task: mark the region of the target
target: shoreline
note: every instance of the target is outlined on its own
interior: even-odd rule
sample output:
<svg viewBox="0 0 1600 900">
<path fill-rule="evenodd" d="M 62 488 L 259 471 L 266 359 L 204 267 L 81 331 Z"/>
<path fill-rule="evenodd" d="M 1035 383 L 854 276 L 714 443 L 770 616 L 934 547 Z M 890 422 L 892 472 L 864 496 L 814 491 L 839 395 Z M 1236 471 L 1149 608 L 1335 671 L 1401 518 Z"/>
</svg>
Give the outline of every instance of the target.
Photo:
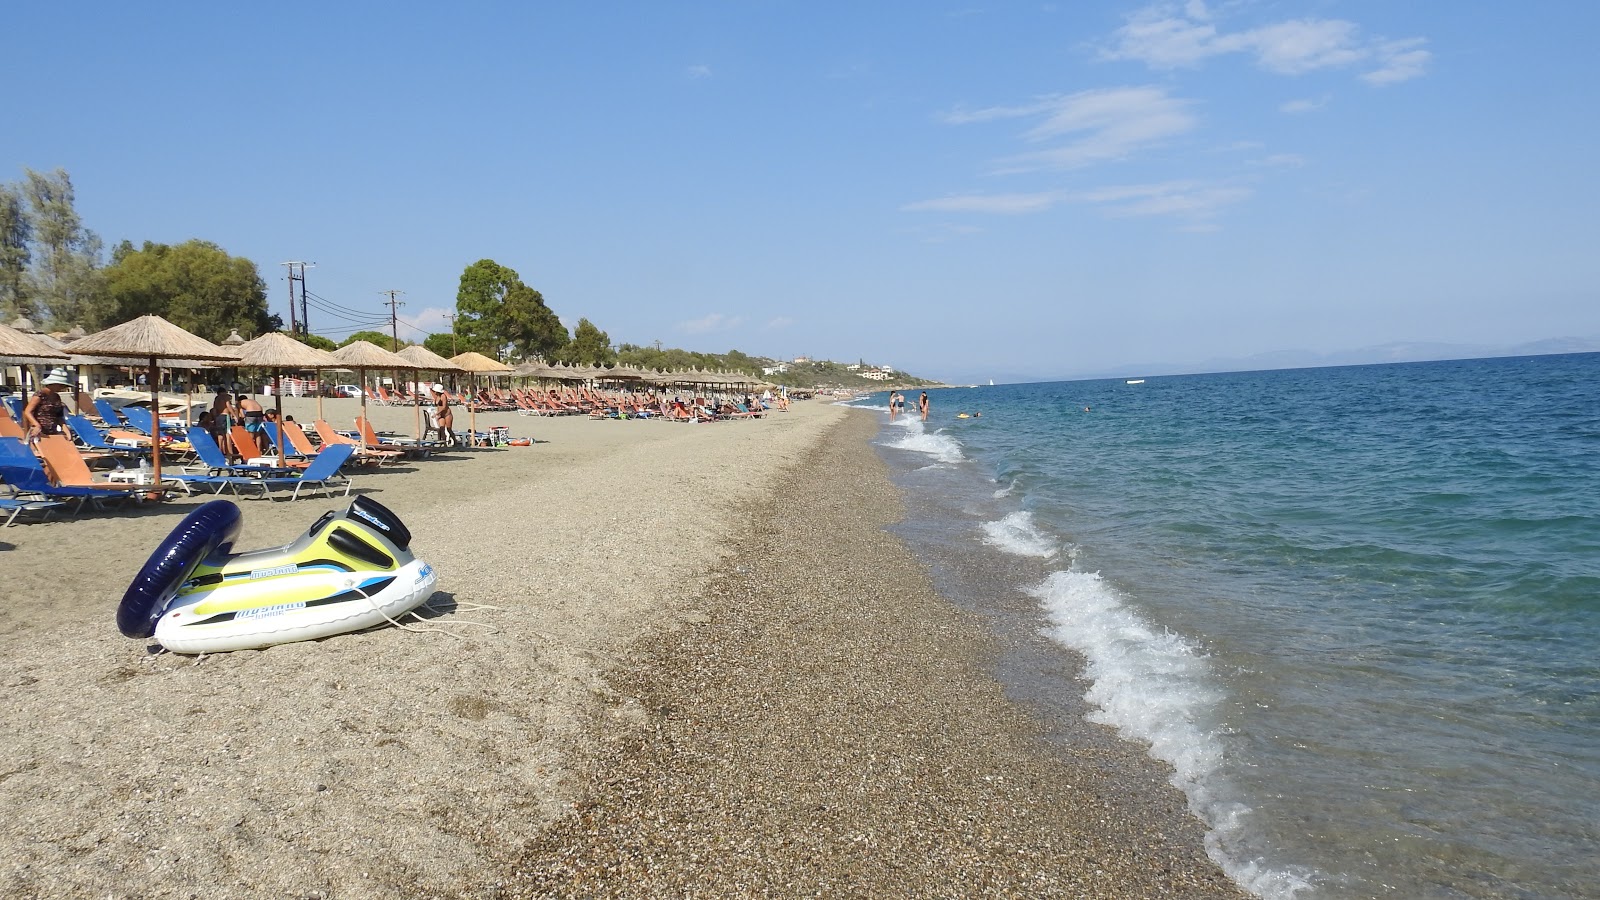
<svg viewBox="0 0 1600 900">
<path fill-rule="evenodd" d="M 899 520 L 903 504 L 870 440 L 879 426 L 873 414 L 852 411 L 779 490 L 748 512 L 752 526 L 714 576 L 686 625 L 646 637 L 610 677 L 620 694 L 638 705 L 646 719 L 632 735 L 610 742 L 582 791 L 587 798 L 502 869 L 496 895 L 515 897 L 667 895 L 924 896 L 1245 897 L 1203 853 L 1202 828 L 1187 812 L 1181 792 L 1149 775 L 1161 767 L 1125 741 L 1109 752 L 1103 734 L 1080 750 L 1007 694 L 992 674 L 1001 646 L 983 621 L 936 594 L 922 565 L 886 527 Z"/>
</svg>

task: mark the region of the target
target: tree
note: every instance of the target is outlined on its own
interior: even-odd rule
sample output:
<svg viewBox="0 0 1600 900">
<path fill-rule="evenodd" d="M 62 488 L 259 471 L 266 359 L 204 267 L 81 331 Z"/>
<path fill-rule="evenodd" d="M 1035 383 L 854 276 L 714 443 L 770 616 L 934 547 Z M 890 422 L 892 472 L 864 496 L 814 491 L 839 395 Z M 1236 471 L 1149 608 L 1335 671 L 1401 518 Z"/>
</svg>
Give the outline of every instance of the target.
<svg viewBox="0 0 1600 900">
<path fill-rule="evenodd" d="M 306 334 L 302 335 L 296 334 L 291 336 L 310 347 L 330 352 L 337 349 L 339 345 L 329 338 L 314 334 Z"/>
<path fill-rule="evenodd" d="M 193 239 L 174 246 L 146 241 L 138 250 L 125 240 L 113 252 L 113 263 L 104 270 L 105 293 L 108 301 L 104 324 L 123 322 L 147 314 L 156 314 L 210 341 L 221 341 L 235 328 L 246 340 L 282 326 L 268 311 L 265 285 L 254 263 L 247 258 L 231 256 L 214 243 Z"/>
<path fill-rule="evenodd" d="M 394 337 L 390 334 L 372 330 L 365 330 L 352 333 L 339 343 L 339 347 L 346 346 L 358 340 L 364 340 L 374 344 L 384 349 L 400 349 L 411 345 L 409 341 L 401 340 L 396 343 Z"/>
<path fill-rule="evenodd" d="M 20 316 L 37 319 L 40 313 L 32 301 L 28 276 L 28 265 L 31 258 L 30 245 L 32 230 L 25 199 L 22 190 L 14 185 L 0 184 L 0 316 L 7 320 Z"/>
<path fill-rule="evenodd" d="M 459 283 L 454 330 L 460 340 L 460 350 L 474 350 L 496 357 L 507 344 L 524 356 L 539 355 L 551 360 L 569 340 L 567 331 L 553 311 L 546 306 L 540 293 L 523 283 L 516 271 L 488 259 L 483 259 L 465 268 Z"/>
<path fill-rule="evenodd" d="M 424 348 L 447 359 L 457 355 L 458 340 L 452 333 L 435 333 L 429 335 L 423 342 Z"/>
<path fill-rule="evenodd" d="M 111 315 L 106 306 L 104 284 L 99 268 L 103 246 L 98 236 L 84 228 L 75 209 L 75 194 L 68 172 L 59 168 L 47 175 L 24 168 L 26 177 L 22 190 L 28 201 L 30 221 L 35 248 L 30 288 L 36 303 L 47 311 L 50 319 L 58 325 L 81 325 L 93 329 L 110 323 Z"/>
<path fill-rule="evenodd" d="M 596 365 L 606 365 L 616 361 L 617 355 L 611 348 L 608 335 L 585 318 L 581 318 L 574 331 L 572 340 L 559 352 L 559 359 L 564 362 L 575 364 Z"/>
</svg>

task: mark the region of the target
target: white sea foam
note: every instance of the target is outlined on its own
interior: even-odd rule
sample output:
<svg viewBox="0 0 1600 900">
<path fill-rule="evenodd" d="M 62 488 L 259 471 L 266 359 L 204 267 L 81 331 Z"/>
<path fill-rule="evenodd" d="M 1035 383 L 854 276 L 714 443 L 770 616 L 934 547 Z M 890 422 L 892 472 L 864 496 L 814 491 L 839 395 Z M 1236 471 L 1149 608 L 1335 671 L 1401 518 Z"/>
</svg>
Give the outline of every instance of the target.
<svg viewBox="0 0 1600 900">
<path fill-rule="evenodd" d="M 904 418 L 892 423 L 904 427 L 908 433 L 903 437 L 890 441 L 887 446 L 905 450 L 927 454 L 942 463 L 954 463 L 965 459 L 959 443 L 941 432 L 929 433 L 919 420 Z"/>
<path fill-rule="evenodd" d="M 1016 489 L 1018 485 L 1018 481 L 1014 478 L 1009 484 L 1004 487 L 995 490 L 993 496 L 997 499 L 1003 498 L 1011 495 Z"/>
<path fill-rule="evenodd" d="M 1251 808 L 1230 796 L 1224 777 L 1225 743 L 1218 732 L 1199 723 L 1214 718 L 1224 697 L 1202 652 L 1182 636 L 1153 628 L 1119 599 L 1115 591 L 1096 574 L 1058 570 L 1030 592 L 1039 599 L 1049 621 L 1048 637 L 1083 654 L 1087 663 L 1085 674 L 1092 684 L 1085 696 L 1097 708 L 1090 720 L 1113 727 L 1125 738 L 1148 743 L 1151 755 L 1173 766 L 1172 784 L 1185 792 L 1191 809 L 1207 826 L 1206 852 L 1235 881 L 1255 895 L 1272 900 L 1287 900 L 1313 887 L 1308 875 L 1273 867 L 1239 849 L 1248 828 Z"/>
<path fill-rule="evenodd" d="M 1011 513 L 999 520 L 982 523 L 982 529 L 985 534 L 984 542 L 1012 555 L 1046 558 L 1053 558 L 1059 554 L 1059 544 L 1040 531 L 1037 527 L 1030 512 L 1020 511 Z"/>
</svg>

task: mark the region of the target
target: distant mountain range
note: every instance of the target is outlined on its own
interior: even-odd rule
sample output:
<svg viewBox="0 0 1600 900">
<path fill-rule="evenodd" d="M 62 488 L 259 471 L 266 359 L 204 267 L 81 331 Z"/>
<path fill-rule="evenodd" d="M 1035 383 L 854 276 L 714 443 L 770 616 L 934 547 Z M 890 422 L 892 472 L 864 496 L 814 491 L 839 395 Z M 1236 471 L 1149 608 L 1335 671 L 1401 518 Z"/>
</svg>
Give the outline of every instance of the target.
<svg viewBox="0 0 1600 900">
<path fill-rule="evenodd" d="M 1324 354 L 1305 350 L 1282 350 L 1235 358 L 1221 357 L 1186 363 L 1133 363 L 1110 370 L 1050 373 L 1017 371 L 986 374 L 978 383 L 986 382 L 991 376 L 996 382 L 1008 383 L 1206 373 L 1430 361 L 1440 360 L 1600 352 L 1600 337 L 1565 337 L 1547 339 L 1509 346 L 1472 345 L 1429 342 L 1397 342 Z"/>
</svg>

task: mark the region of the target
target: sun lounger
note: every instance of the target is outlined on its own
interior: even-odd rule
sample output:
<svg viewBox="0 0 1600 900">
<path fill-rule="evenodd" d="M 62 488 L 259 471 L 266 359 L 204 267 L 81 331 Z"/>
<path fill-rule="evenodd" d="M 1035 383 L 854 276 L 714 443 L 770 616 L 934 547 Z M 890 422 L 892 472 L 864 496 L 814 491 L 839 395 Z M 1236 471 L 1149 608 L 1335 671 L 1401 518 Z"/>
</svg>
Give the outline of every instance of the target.
<svg viewBox="0 0 1600 900">
<path fill-rule="evenodd" d="M 324 420 L 318 419 L 312 424 L 318 435 L 324 451 L 330 446 L 349 445 L 357 448 L 358 456 L 376 460 L 379 464 L 399 459 L 403 454 L 398 451 L 391 451 L 372 448 L 362 448 L 359 442 L 338 432 Z"/>
<path fill-rule="evenodd" d="M 97 509 L 103 509 L 103 501 L 124 501 L 131 498 L 137 499 L 152 488 L 144 486 L 123 486 L 94 483 L 84 486 L 59 483 L 47 472 L 43 461 L 20 440 L 0 437 L 0 481 L 4 481 L 14 495 L 34 495 L 47 500 L 74 500 L 73 513 L 79 511 L 85 503 L 91 503 Z M 51 436 L 66 441 L 63 436 Z"/>
<path fill-rule="evenodd" d="M 297 476 L 271 477 L 256 479 L 234 479 L 237 487 L 246 490 L 261 489 L 263 497 L 270 497 L 273 490 L 288 488 L 292 489 L 291 499 L 298 499 L 301 491 L 314 485 L 322 490 L 324 496 L 331 496 L 330 480 L 341 479 L 345 484 L 344 495 L 348 495 L 353 485 L 353 480 L 341 472 L 341 468 L 351 457 L 358 448 L 348 445 L 331 446 L 320 452 L 307 468 Z"/>
<path fill-rule="evenodd" d="M 15 524 L 19 516 L 25 513 L 39 515 L 41 521 L 45 521 L 58 508 L 66 504 L 62 500 L 32 499 L 16 497 L 0 497 L 0 514 L 7 516 L 2 527 L 9 527 Z"/>
<path fill-rule="evenodd" d="M 365 446 L 385 451 L 399 452 L 415 456 L 427 456 L 439 445 L 431 441 L 418 441 L 411 439 L 395 439 L 383 440 L 377 435 L 368 419 L 359 415 L 356 419 L 357 430 L 361 434 Z"/>
<path fill-rule="evenodd" d="M 122 482 L 96 480 L 84 457 L 65 435 L 48 435 L 39 438 L 35 446 L 44 463 L 44 467 L 54 483 L 64 487 L 87 487 L 120 490 L 136 493 L 155 491 L 165 492 L 172 489 L 165 485 L 168 480 L 174 482 L 187 493 L 189 489 L 181 480 L 164 478 L 161 486 Z"/>
<path fill-rule="evenodd" d="M 124 418 L 109 401 L 102 398 L 96 398 L 92 402 L 102 421 L 109 428 L 125 426 Z"/>
<path fill-rule="evenodd" d="M 73 436 L 86 447 L 103 455 L 132 460 L 149 456 L 149 439 L 143 439 L 142 443 L 136 443 L 125 438 L 112 438 L 113 434 L 128 435 L 126 432 L 102 432 L 92 424 L 87 417 L 76 414 L 68 414 L 65 419 Z"/>
<path fill-rule="evenodd" d="M 26 440 L 26 430 L 22 427 L 20 419 L 13 418 L 7 407 L 0 407 L 0 437 L 7 437 Z"/>
<path fill-rule="evenodd" d="M 231 463 L 210 434 L 203 429 L 196 427 L 189 430 L 189 442 L 209 476 L 237 476 L 256 477 L 291 475 L 294 469 L 267 464 Z M 185 467 L 185 474 L 189 474 Z"/>
</svg>

